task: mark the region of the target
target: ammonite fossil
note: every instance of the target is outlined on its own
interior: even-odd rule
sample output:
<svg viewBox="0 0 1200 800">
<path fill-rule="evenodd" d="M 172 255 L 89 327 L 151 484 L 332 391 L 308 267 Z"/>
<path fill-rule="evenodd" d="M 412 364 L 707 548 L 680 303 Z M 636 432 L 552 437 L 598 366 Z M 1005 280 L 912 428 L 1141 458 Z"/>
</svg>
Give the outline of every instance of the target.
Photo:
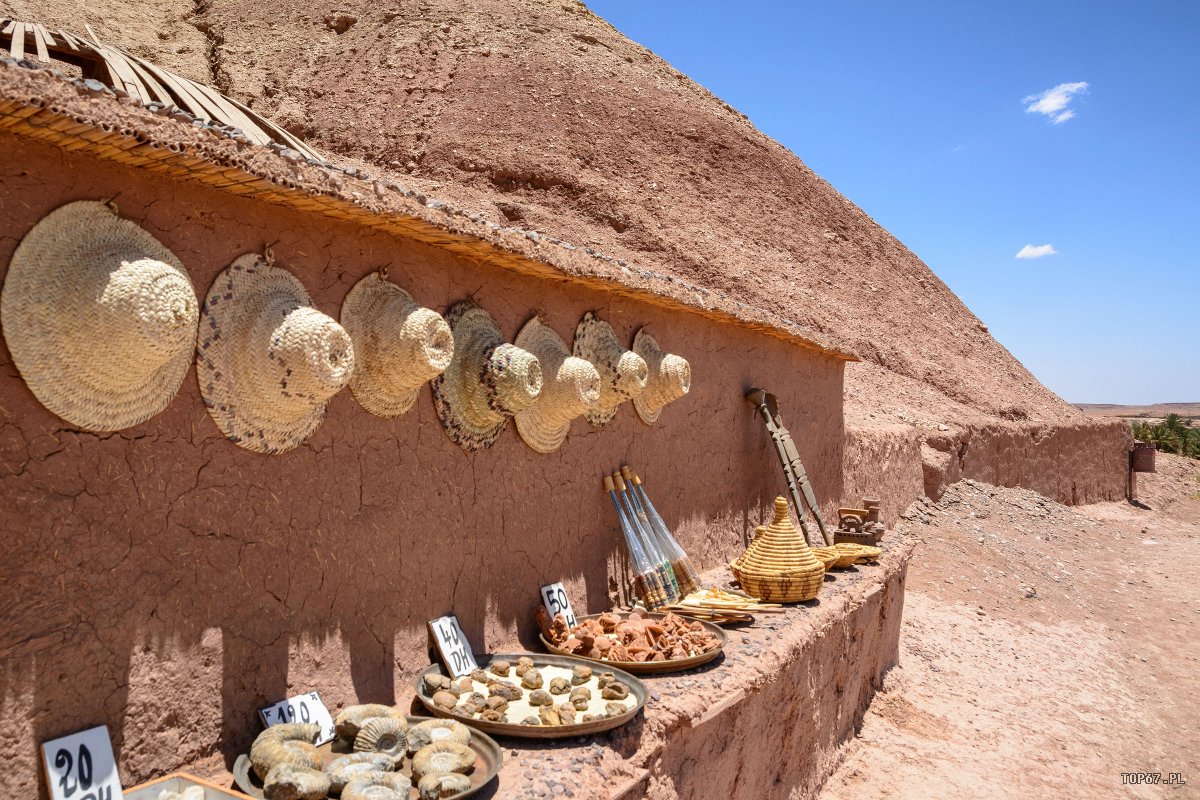
<svg viewBox="0 0 1200 800">
<path fill-rule="evenodd" d="M 443 740 L 428 745 L 417 751 L 412 760 L 412 775 L 418 782 L 426 775 L 434 773 L 455 773 L 468 774 L 473 771 L 476 759 L 476 752 L 466 745 L 451 741 Z"/>
<path fill-rule="evenodd" d="M 368 719 L 376 717 L 406 719 L 405 715 L 402 710 L 394 707 L 380 704 L 363 704 L 349 706 L 341 711 L 334 720 L 336 733 L 339 737 L 352 742 L 358 734 L 359 730 L 364 722 Z"/>
<path fill-rule="evenodd" d="M 406 751 L 406 733 L 408 726 L 406 721 L 389 718 L 378 718 L 366 719 L 354 741 L 354 749 L 358 752 L 382 753 L 392 758 L 394 763 L 399 763 Z"/>
<path fill-rule="evenodd" d="M 263 795 L 268 800 L 325 800 L 331 787 L 330 777 L 320 770 L 286 763 L 279 763 L 268 772 L 263 783 Z"/>
<path fill-rule="evenodd" d="M 336 758 L 324 768 L 331 781 L 331 793 L 340 794 L 345 785 L 355 778 L 367 773 L 391 771 L 395 765 L 392 757 L 385 753 L 367 752 L 358 752 Z"/>
<path fill-rule="evenodd" d="M 467 776 L 456 773 L 431 773 L 424 776 L 418 783 L 419 800 L 442 800 L 468 790 L 472 783 Z"/>
<path fill-rule="evenodd" d="M 412 784 L 408 777 L 394 772 L 373 772 L 354 778 L 343 788 L 341 796 L 342 800 L 408 800 Z"/>
<path fill-rule="evenodd" d="M 407 731 L 407 744 L 410 757 L 423 747 L 437 742 L 448 741 L 468 746 L 471 738 L 470 729 L 462 723 L 455 720 L 439 720 L 426 720 L 413 726 Z"/>
<path fill-rule="evenodd" d="M 322 766 L 322 761 L 313 744 L 320 734 L 320 726 L 315 724 L 295 723 L 286 723 L 269 727 L 258 735 L 251 747 L 250 758 L 253 769 L 260 780 L 264 780 L 273 767 L 282 764 L 319 770 Z"/>
</svg>

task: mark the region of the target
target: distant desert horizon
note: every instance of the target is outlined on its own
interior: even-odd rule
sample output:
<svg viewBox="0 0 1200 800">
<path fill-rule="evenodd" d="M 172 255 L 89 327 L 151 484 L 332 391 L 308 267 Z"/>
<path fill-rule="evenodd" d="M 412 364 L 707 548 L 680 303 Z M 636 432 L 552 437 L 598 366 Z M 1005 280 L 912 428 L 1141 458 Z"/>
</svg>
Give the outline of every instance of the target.
<svg viewBox="0 0 1200 800">
<path fill-rule="evenodd" d="M 1156 419 L 1161 419 L 1172 413 L 1191 419 L 1200 419 L 1200 401 L 1196 402 L 1181 402 L 1135 405 L 1096 403 L 1074 403 L 1074 405 L 1089 416 Z"/>
</svg>

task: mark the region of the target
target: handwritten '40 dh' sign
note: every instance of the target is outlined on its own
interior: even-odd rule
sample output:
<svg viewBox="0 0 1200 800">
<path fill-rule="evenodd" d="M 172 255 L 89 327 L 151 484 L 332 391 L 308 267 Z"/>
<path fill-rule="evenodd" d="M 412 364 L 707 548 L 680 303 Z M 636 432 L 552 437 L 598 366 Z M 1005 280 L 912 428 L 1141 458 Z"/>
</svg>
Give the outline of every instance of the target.
<svg viewBox="0 0 1200 800">
<path fill-rule="evenodd" d="M 452 614 L 430 621 L 429 626 L 442 661 L 452 677 L 458 678 L 468 674 L 478 668 L 472 649 L 463 632 L 455 615 Z"/>
</svg>

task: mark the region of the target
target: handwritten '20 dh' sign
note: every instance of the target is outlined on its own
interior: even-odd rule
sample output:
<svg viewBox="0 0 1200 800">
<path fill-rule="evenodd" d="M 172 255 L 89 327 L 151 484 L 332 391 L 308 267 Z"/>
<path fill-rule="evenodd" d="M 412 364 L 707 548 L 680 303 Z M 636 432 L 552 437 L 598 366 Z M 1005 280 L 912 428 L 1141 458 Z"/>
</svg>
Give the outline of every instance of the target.
<svg viewBox="0 0 1200 800">
<path fill-rule="evenodd" d="M 125 800 L 106 725 L 93 728 L 43 743 L 42 750 L 52 800 Z"/>
</svg>

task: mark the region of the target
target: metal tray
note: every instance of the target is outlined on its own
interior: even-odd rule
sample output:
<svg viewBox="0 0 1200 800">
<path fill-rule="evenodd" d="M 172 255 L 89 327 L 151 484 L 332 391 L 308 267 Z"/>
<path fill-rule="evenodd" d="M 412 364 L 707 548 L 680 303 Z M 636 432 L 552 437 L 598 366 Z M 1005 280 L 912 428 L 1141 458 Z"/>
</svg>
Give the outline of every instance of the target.
<svg viewBox="0 0 1200 800">
<path fill-rule="evenodd" d="M 452 796 L 449 800 L 457 800 L 476 793 L 496 777 L 503 763 L 502 749 L 492 738 L 477 730 L 473 730 L 469 745 L 477 754 L 475 769 L 470 775 L 471 787 L 463 792 Z M 233 768 L 235 782 L 241 791 L 254 798 L 263 799 L 264 795 L 261 783 L 253 771 L 248 754 L 238 755 Z M 354 753 L 352 744 L 338 738 L 317 748 L 325 766 L 339 756 Z M 399 773 L 411 778 L 411 759 L 406 759 Z M 432 719 L 424 716 L 407 716 L 408 723 L 412 725 Z M 410 797 L 417 798 L 417 791 L 414 783 Z"/>
<path fill-rule="evenodd" d="M 547 640 L 544 635 L 538 634 L 543 646 L 551 653 L 570 657 L 636 674 L 662 674 L 680 671 L 696 667 L 712 661 L 722 653 L 727 639 L 725 632 L 716 624 L 703 620 L 689 619 L 700 624 L 720 642 L 713 650 L 688 658 L 655 662 L 624 662 L 601 660 L 573 654 L 556 647 Z M 665 617 L 666 613 L 654 612 L 639 612 L 640 616 L 660 619 Z M 577 622 L 602 616 L 597 614 L 577 618 Z M 629 612 L 608 612 L 617 614 L 623 618 L 629 617 Z M 685 619 L 689 618 L 676 614 Z"/>
<path fill-rule="evenodd" d="M 428 674 L 448 674 L 441 665 L 433 664 L 416 679 L 416 693 L 421 702 L 435 715 L 460 721 L 478 730 L 497 735 L 536 739 L 553 739 L 587 735 L 616 728 L 632 720 L 643 708 L 648 697 L 648 690 L 640 680 L 628 673 L 607 663 L 588 660 L 572 656 L 525 653 L 477 655 L 476 660 L 480 668 L 485 669 L 494 660 L 506 660 L 513 664 L 521 657 L 529 657 L 539 667 L 551 665 L 569 668 L 581 665 L 591 667 L 596 664 L 604 663 L 605 671 L 612 672 L 617 679 L 628 686 L 637 704 L 625 714 L 573 725 L 539 726 L 490 722 L 444 710 L 434 705 L 426 691 L 423 678 Z"/>
</svg>

